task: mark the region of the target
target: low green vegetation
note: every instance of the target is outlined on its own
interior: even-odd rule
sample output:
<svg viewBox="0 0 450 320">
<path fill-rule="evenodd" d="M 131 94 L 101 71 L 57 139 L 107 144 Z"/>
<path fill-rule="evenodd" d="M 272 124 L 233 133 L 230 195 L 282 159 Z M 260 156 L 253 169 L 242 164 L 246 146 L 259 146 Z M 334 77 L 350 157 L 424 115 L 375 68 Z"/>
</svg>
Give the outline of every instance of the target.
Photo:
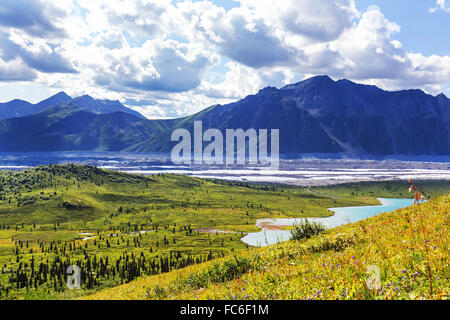
<svg viewBox="0 0 450 320">
<path fill-rule="evenodd" d="M 318 235 L 326 230 L 325 225 L 321 223 L 313 221 L 311 223 L 310 221 L 306 219 L 302 219 L 301 221 L 295 224 L 294 225 L 291 231 L 291 239 L 296 240 L 308 239 L 310 238 Z"/>
<path fill-rule="evenodd" d="M 248 272 L 248 265 L 239 257 L 224 265 L 219 261 L 250 249 L 240 240 L 246 232 L 259 231 L 255 226 L 256 219 L 271 217 L 318 217 L 330 215 L 329 207 L 350 206 L 378 204 L 377 196 L 398 196 L 401 189 L 409 187 L 407 183 L 393 183 L 389 195 L 369 191 L 379 189 L 377 184 L 346 185 L 333 188 L 301 188 L 277 185 L 254 184 L 201 179 L 186 176 L 161 174 L 149 176 L 133 175 L 86 166 L 62 165 L 41 166 L 23 171 L 0 171 L 0 299 L 69 299 L 84 296 L 115 286 L 132 282 L 136 279 L 179 271 L 211 260 L 218 261 L 214 272 L 199 273 L 186 280 L 196 287 L 232 279 Z M 81 267 L 82 289 L 68 290 L 66 284 L 67 277 L 66 270 L 71 264 Z M 445 194 L 449 188 L 449 182 L 436 182 L 433 194 Z M 168 288 L 152 288 L 150 297 L 157 291 L 161 298 Z M 350 190 L 357 190 L 358 196 L 351 195 Z"/>
<path fill-rule="evenodd" d="M 366 197 L 402 198 L 411 198 L 408 188 L 405 188 L 405 184 L 409 186 L 406 181 L 398 180 L 393 181 L 367 182 L 350 183 L 320 187 L 311 188 L 310 190 L 316 194 L 327 195 L 333 197 L 345 198 Z M 429 180 L 427 181 L 419 181 L 420 187 L 425 191 L 428 198 L 433 198 L 443 194 L 443 192 L 450 190 L 450 181 L 446 180 Z"/>
<path fill-rule="evenodd" d="M 86 297 L 88 299 L 189 299 L 266 300 L 279 299 L 302 300 L 337 299 L 343 300 L 366 299 L 449 299 L 449 235 L 450 193 L 423 204 L 414 206 L 379 215 L 354 223 L 335 228 L 305 240 L 293 240 L 266 247 L 243 251 L 232 256 L 174 271 L 167 274 L 142 278 L 127 284 Z"/>
</svg>

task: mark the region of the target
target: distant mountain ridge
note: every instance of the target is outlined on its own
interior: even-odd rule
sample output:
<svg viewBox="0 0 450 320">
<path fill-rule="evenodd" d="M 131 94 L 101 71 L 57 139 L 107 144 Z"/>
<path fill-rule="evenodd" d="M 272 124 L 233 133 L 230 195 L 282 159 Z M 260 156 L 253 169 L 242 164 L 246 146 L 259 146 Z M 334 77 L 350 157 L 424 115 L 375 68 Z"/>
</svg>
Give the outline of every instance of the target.
<svg viewBox="0 0 450 320">
<path fill-rule="evenodd" d="M 89 111 L 76 105 L 59 104 L 48 108 L 42 111 L 25 117 L 6 119 L 0 121 L 0 150 L 16 152 L 43 151 L 84 151 L 88 150 L 107 151 L 120 151 L 157 133 L 165 127 L 160 125 L 159 121 L 152 121 L 124 112 L 117 112 L 100 114 Z"/>
<path fill-rule="evenodd" d="M 192 131 L 194 120 L 201 120 L 204 128 L 217 128 L 224 132 L 226 128 L 257 128 L 280 129 L 280 152 L 284 154 L 319 153 L 343 153 L 353 155 L 375 156 L 400 155 L 449 155 L 450 100 L 443 94 L 434 97 L 419 90 L 385 91 L 374 86 L 357 84 L 347 80 L 334 81 L 327 76 L 317 76 L 295 84 L 288 85 L 280 89 L 269 87 L 262 89 L 256 94 L 227 105 L 212 106 L 194 115 L 178 120 L 175 126 L 185 128 Z M 168 151 L 173 144 L 168 146 L 167 142 L 171 138 L 167 132 L 156 139 L 152 137 L 147 140 L 128 149 L 132 151 Z"/>
<path fill-rule="evenodd" d="M 17 99 L 4 103 L 0 103 L 0 120 L 26 116 L 37 113 L 49 107 L 60 104 L 74 105 L 85 108 L 88 111 L 98 114 L 103 114 L 121 111 L 127 113 L 132 114 L 139 117 L 144 118 L 140 113 L 126 107 L 118 101 L 106 100 L 97 100 L 87 95 L 74 98 L 71 97 L 64 92 L 60 92 L 36 104 L 32 104 L 26 101 Z"/>
<path fill-rule="evenodd" d="M 231 104 L 211 106 L 193 115 L 177 119 L 165 120 L 149 120 L 129 112 L 124 112 L 119 102 L 104 102 L 85 96 L 51 106 L 31 115 L 0 121 L 0 151 L 55 151 L 86 150 L 149 152 L 170 152 L 176 143 L 170 141 L 171 132 L 177 128 L 184 128 L 192 132 L 194 121 L 203 121 L 203 129 L 216 128 L 224 133 L 226 129 L 280 129 L 280 154 L 320 153 L 331 154 L 341 153 L 358 156 L 419 155 L 449 155 L 450 101 L 445 95 L 431 96 L 420 90 L 385 91 L 374 86 L 362 85 L 346 80 L 335 81 L 327 76 L 318 76 L 281 88 L 267 87 L 252 95 Z M 104 113 L 109 110 L 114 113 Z"/>
</svg>

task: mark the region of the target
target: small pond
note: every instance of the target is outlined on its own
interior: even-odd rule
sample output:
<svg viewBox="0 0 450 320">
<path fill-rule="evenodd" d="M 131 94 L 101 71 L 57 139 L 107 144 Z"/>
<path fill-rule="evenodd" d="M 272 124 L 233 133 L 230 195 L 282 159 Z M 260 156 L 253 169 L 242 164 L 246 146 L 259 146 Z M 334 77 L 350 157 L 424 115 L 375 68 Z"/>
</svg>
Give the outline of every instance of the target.
<svg viewBox="0 0 450 320">
<path fill-rule="evenodd" d="M 412 199 L 400 199 L 378 198 L 382 205 L 370 206 L 344 207 L 332 208 L 327 209 L 333 211 L 334 215 L 322 218 L 308 218 L 309 221 L 315 221 L 322 222 L 328 228 L 333 228 L 341 225 L 358 221 L 384 212 L 389 212 L 400 208 L 409 207 L 412 203 Z M 291 234 L 289 230 L 282 229 L 282 227 L 291 226 L 299 222 L 303 218 L 277 218 L 273 219 L 269 218 L 267 219 L 261 219 L 257 220 L 256 226 L 262 229 L 260 232 L 250 233 L 241 239 L 245 243 L 252 246 L 265 246 L 277 243 L 278 242 L 290 240 Z"/>
</svg>

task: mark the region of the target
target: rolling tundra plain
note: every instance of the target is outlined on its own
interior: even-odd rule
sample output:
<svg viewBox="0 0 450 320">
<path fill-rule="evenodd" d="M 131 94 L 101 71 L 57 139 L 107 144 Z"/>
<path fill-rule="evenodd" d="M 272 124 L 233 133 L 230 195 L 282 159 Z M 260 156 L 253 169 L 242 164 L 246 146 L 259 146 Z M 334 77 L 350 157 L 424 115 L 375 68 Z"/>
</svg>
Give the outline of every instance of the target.
<svg viewBox="0 0 450 320">
<path fill-rule="evenodd" d="M 380 205 L 378 198 L 411 198 L 408 182 L 403 174 L 394 181 L 364 181 L 348 183 L 345 179 L 336 185 L 318 186 L 301 186 L 276 183 L 226 180 L 220 175 L 201 178 L 167 170 L 167 164 L 139 164 L 139 175 L 121 165 L 113 170 L 85 164 L 51 164 L 44 166 L 10 166 L 0 172 L 0 299 L 74 299 L 98 294 L 93 298 L 178 298 L 172 282 L 166 287 L 155 287 L 161 278 L 178 279 L 179 272 L 189 271 L 187 280 L 177 285 L 190 290 L 201 290 L 230 281 L 238 281 L 259 269 L 246 257 L 250 254 L 260 255 L 259 249 L 242 241 L 245 236 L 261 230 L 256 224 L 259 219 L 326 217 L 334 214 L 328 208 Z M 440 223 L 445 221 L 450 181 L 438 176 L 445 172 L 445 163 L 423 163 L 410 170 L 410 175 L 437 174 L 419 182 L 430 201 L 445 201 L 439 205 Z M 362 178 L 357 174 L 371 172 L 362 162 L 345 161 L 347 168 L 337 167 L 337 160 L 335 166 L 328 164 L 325 175 L 347 170 L 354 172 L 355 179 Z M 145 281 L 147 287 L 119 297 L 102 290 L 132 284 L 136 281 Z M 67 287 L 67 267 L 77 265 L 81 270 L 81 289 L 72 290 Z M 448 257 L 441 256 L 445 251 L 445 242 L 435 258 L 442 262 L 433 267 L 441 279 L 448 271 L 448 267 L 440 267 Z M 306 167 L 296 171 L 322 173 L 317 167 L 322 160 L 301 162 Z M 352 244 L 344 241 L 345 245 L 325 250 L 340 253 Z M 290 246 L 303 245 L 303 241 L 289 240 Z M 448 292 L 448 286 L 440 280 L 441 292 Z M 322 237 L 335 234 L 334 229 L 329 229 Z M 351 281 L 364 281 L 364 275 L 360 275 Z M 422 282 L 416 289 L 425 295 Z M 275 298 L 293 298 L 285 295 L 274 295 Z M 141 173 L 142 167 L 156 168 Z M 401 166 L 408 163 L 395 163 L 400 173 Z M 392 172 L 393 168 L 387 168 L 382 172 Z M 449 227 L 443 224 L 439 232 Z M 196 176 L 198 171 L 194 170 L 189 173 Z M 300 261 L 293 257 L 292 264 Z M 208 271 L 212 264 L 215 271 Z M 232 297 L 220 295 L 214 298 Z M 278 259 L 269 263 L 278 264 Z M 207 277 L 201 281 L 196 277 Z M 414 255 L 410 259 L 420 259 Z M 420 267 L 412 264 L 413 269 Z"/>
</svg>

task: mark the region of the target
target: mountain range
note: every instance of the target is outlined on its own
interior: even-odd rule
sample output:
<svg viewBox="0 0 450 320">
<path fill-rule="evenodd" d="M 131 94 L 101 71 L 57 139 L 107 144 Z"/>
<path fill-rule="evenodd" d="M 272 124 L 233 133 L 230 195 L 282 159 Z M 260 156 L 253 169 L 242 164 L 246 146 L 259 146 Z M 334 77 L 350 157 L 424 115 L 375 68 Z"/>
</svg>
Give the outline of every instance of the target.
<svg viewBox="0 0 450 320">
<path fill-rule="evenodd" d="M 227 129 L 248 128 L 280 129 L 280 154 L 320 153 L 342 153 L 352 155 L 377 156 L 398 155 L 449 155 L 450 100 L 443 94 L 432 96 L 420 90 L 385 91 L 375 86 L 358 84 L 347 80 L 334 81 L 327 76 L 318 76 L 280 88 L 267 87 L 254 94 L 231 104 L 211 106 L 191 116 L 167 120 L 149 120 L 117 101 L 97 100 L 89 96 L 71 98 L 63 92 L 34 105 L 22 100 L 15 100 L 0 105 L 0 151 L 123 151 L 146 152 L 169 152 L 176 143 L 170 141 L 171 132 L 177 128 L 185 128 L 192 132 L 194 120 L 203 121 L 203 129 L 216 128 L 223 132 Z"/>
<path fill-rule="evenodd" d="M 0 120 L 25 116 L 37 113 L 44 110 L 49 107 L 61 104 L 65 104 L 69 107 L 75 106 L 84 108 L 85 110 L 96 114 L 100 114 L 116 112 L 123 112 L 131 114 L 141 118 L 145 118 L 139 113 L 126 107 L 118 101 L 106 100 L 97 100 L 87 95 L 74 98 L 71 97 L 64 92 L 60 92 L 36 104 L 32 104 L 24 100 L 16 99 L 6 103 L 0 103 Z"/>
</svg>

